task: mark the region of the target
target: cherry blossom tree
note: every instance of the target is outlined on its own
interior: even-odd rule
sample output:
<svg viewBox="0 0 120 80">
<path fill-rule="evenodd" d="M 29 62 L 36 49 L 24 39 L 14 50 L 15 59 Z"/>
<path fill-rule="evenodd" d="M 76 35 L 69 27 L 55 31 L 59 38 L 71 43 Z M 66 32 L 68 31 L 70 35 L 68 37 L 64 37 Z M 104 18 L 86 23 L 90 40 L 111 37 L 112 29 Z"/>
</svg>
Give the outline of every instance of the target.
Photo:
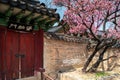
<svg viewBox="0 0 120 80">
<path fill-rule="evenodd" d="M 99 65 L 103 60 L 104 55 L 108 48 L 112 47 L 113 46 L 119 41 L 120 37 L 120 0 L 54 0 L 54 4 L 58 6 L 64 6 L 68 9 L 65 12 L 65 14 L 63 20 L 68 24 L 70 28 L 69 33 L 76 34 L 83 34 L 88 38 L 95 41 L 93 42 L 97 43 L 96 44 L 94 48 L 93 52 L 88 58 L 86 61 L 82 70 L 84 72 L 95 72 L 97 69 Z M 98 60 L 88 69 L 88 67 L 93 58 L 99 51 L 100 51 Z"/>
</svg>

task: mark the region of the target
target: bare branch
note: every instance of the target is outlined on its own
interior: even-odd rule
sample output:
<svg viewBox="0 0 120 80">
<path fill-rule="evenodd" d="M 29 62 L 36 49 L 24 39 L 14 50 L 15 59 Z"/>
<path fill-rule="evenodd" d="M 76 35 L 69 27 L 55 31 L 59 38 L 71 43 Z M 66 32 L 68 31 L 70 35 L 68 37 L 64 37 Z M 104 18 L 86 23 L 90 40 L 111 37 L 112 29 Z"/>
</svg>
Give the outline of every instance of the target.
<svg viewBox="0 0 120 80">
<path fill-rule="evenodd" d="M 101 60 L 101 62 L 108 60 L 111 58 L 117 58 L 117 56 L 113 56 L 115 55 L 111 56 L 105 59 Z"/>
<path fill-rule="evenodd" d="M 90 27 L 91 29 L 94 23 L 94 18 L 92 14 L 92 18 L 91 22 L 92 20 Z"/>
<path fill-rule="evenodd" d="M 106 17 L 105 17 L 103 25 L 103 31 L 105 31 L 106 27 L 107 20 L 109 13 L 109 11 L 107 11 Z"/>
<path fill-rule="evenodd" d="M 110 20 L 114 19 L 118 17 L 120 17 L 120 13 L 119 15 L 117 15 L 109 19 Z"/>
</svg>

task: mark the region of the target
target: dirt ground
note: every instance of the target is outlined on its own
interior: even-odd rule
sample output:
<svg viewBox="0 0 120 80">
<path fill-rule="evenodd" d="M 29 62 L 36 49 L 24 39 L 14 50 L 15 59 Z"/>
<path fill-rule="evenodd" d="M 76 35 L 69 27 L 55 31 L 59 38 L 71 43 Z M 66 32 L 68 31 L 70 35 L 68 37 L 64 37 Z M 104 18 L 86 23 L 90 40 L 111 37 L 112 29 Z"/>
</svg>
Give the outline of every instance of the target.
<svg viewBox="0 0 120 80">
<path fill-rule="evenodd" d="M 65 72 L 60 74 L 60 80 L 120 80 L 120 69 L 112 71 L 103 72 L 93 73 L 82 73 L 81 68 L 76 68 L 76 70 L 75 71 Z"/>
</svg>

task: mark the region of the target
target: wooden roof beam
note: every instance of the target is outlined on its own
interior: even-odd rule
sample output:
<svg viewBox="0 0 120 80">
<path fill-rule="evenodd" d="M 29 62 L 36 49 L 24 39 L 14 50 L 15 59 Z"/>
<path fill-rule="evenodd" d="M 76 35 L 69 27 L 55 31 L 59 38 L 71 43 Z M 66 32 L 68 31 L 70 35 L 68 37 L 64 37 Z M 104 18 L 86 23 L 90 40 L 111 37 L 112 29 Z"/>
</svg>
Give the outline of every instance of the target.
<svg viewBox="0 0 120 80">
<path fill-rule="evenodd" d="M 20 12 L 16 14 L 17 22 L 20 22 L 21 18 L 24 17 L 25 12 L 26 11 L 22 10 Z"/>
<path fill-rule="evenodd" d="M 5 16 L 6 22 L 8 22 L 11 15 L 12 15 L 13 9 L 11 6 L 10 8 L 7 8 L 9 9 L 5 12 Z"/>
<path fill-rule="evenodd" d="M 34 13 L 32 12 L 27 16 L 26 16 L 25 20 L 26 18 L 26 24 L 30 24 L 30 22 L 32 19 L 34 15 Z"/>
</svg>

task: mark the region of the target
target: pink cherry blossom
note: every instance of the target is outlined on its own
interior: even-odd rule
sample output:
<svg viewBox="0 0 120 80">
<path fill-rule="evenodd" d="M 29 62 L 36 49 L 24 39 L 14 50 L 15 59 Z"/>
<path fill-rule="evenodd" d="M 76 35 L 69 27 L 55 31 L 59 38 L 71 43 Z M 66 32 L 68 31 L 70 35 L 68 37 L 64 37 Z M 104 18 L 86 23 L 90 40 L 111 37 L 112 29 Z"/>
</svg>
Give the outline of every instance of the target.
<svg viewBox="0 0 120 80">
<path fill-rule="evenodd" d="M 100 28 L 104 27 L 104 29 L 106 29 L 106 27 L 110 27 L 111 26 L 106 26 L 106 25 L 108 21 L 112 23 L 116 22 L 115 23 L 115 26 L 113 26 L 117 28 L 114 28 L 107 30 L 103 30 L 106 31 L 107 39 L 108 37 L 117 36 L 114 38 L 120 38 L 119 32 L 120 30 L 120 12 L 119 14 L 120 10 L 120 0 L 54 0 L 54 4 L 61 6 L 64 6 L 68 9 L 65 12 L 65 13 L 64 17 L 65 16 L 63 20 L 64 20 L 69 24 L 70 28 L 70 33 L 84 33 L 86 30 L 90 33 L 88 34 L 93 34 L 90 36 L 96 35 L 94 36 L 98 35 L 97 32 Z M 104 33 L 100 35 L 103 36 L 104 34 Z M 92 29 L 92 33 L 91 31 Z M 116 30 L 117 29 L 119 30 Z"/>
<path fill-rule="evenodd" d="M 103 57 L 106 50 L 110 47 L 112 47 L 120 41 L 120 0 L 54 0 L 54 3 L 57 5 L 61 6 L 65 6 L 67 9 L 64 16 L 65 16 L 63 20 L 68 24 L 70 28 L 69 32 L 72 34 L 80 34 L 85 36 L 91 40 L 95 40 L 94 41 L 96 44 L 93 50 L 93 53 L 91 54 L 90 55 L 86 61 L 82 70 L 84 72 L 96 72 L 97 69 L 100 64 L 104 58 Z M 93 63 L 91 67 L 88 67 L 90 63 L 97 53 L 98 51 L 99 53 L 99 57 L 95 63 Z M 110 24 L 112 25 L 108 25 L 108 23 Z"/>
</svg>

